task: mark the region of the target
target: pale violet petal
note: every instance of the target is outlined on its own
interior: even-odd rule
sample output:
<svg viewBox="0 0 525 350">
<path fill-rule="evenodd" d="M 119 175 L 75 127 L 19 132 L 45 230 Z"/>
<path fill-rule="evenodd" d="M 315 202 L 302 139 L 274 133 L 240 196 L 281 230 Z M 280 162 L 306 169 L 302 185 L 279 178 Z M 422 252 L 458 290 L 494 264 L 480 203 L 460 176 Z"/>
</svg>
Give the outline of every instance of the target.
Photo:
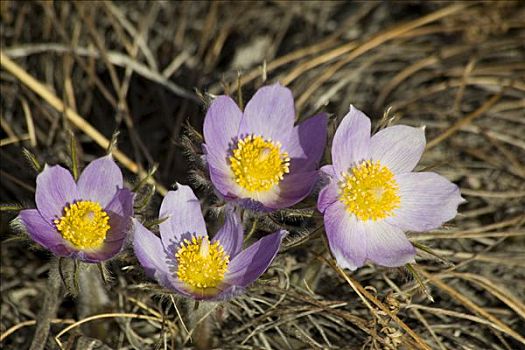
<svg viewBox="0 0 525 350">
<path fill-rule="evenodd" d="M 371 124 L 370 120 L 364 113 L 357 109 L 352 105 L 349 112 L 345 116 L 339 125 L 334 136 L 332 146 L 332 162 L 338 177 L 343 172 L 347 172 L 353 165 L 361 161 L 369 158 L 369 150 L 371 134 Z"/>
<path fill-rule="evenodd" d="M 82 172 L 78 180 L 78 192 L 82 200 L 90 200 L 98 203 L 104 208 L 114 197 L 118 189 L 123 188 L 123 178 L 121 170 L 114 161 L 111 155 L 96 159 L 89 164 Z"/>
<path fill-rule="evenodd" d="M 207 235 L 206 225 L 201 210 L 200 203 L 190 187 L 188 186 L 177 184 L 177 190 L 168 192 L 163 201 L 160 208 L 159 219 L 166 219 L 158 225 L 159 227 L 164 247 L 168 247 L 177 246 L 181 240 L 195 236 L 199 237 Z"/>
<path fill-rule="evenodd" d="M 366 257 L 367 241 L 365 229 L 363 223 L 357 220 L 354 215 L 348 212 L 344 204 L 339 201 L 337 201 L 326 208 L 324 215 L 324 224 L 326 233 L 331 251 L 338 265 L 343 268 L 347 268 L 351 270 L 355 270 L 363 265 Z"/>
<path fill-rule="evenodd" d="M 415 261 L 416 250 L 407 238 L 404 232 L 400 229 L 384 221 L 370 221 L 364 222 L 366 241 L 366 255 L 367 259 L 382 266 L 391 267 L 399 267 L 411 262 Z"/>
<path fill-rule="evenodd" d="M 326 209 L 331 205 L 336 202 L 339 198 L 339 188 L 336 181 L 330 180 L 327 185 L 323 187 L 319 193 L 317 204 L 317 208 L 321 213 L 325 213 Z"/>
<path fill-rule="evenodd" d="M 461 196 L 459 187 L 445 178 L 435 173 L 429 172 L 421 172 L 419 173 L 410 173 L 400 174 L 396 176 L 396 180 L 399 186 L 400 202 L 400 207 L 394 211 L 393 216 L 387 219 L 388 222 L 404 230 L 416 231 L 419 232 L 426 231 L 440 227 L 443 223 L 452 219 L 456 216 L 458 207 L 464 200 Z"/>
<path fill-rule="evenodd" d="M 230 285 L 245 287 L 254 281 L 265 272 L 275 257 L 279 249 L 283 237 L 286 233 L 286 231 L 281 230 L 264 237 L 243 251 L 231 260 L 225 275 L 224 283 Z"/>
<path fill-rule="evenodd" d="M 380 161 L 381 164 L 388 167 L 393 173 L 397 174 L 409 172 L 413 170 L 419 161 L 425 149 L 426 142 L 423 128 L 418 128 L 401 125 L 396 125 L 381 130 L 372 137 L 370 145 L 370 156 L 373 161 Z"/>
<path fill-rule="evenodd" d="M 281 142 L 288 140 L 293 130 L 293 126 L 295 119 L 295 112 L 294 101 L 292 93 L 289 89 L 278 84 L 261 87 L 253 96 L 246 106 L 239 131 L 239 135 L 243 137 L 250 134 L 259 135 L 266 139 L 270 139 Z"/>
<path fill-rule="evenodd" d="M 223 248 L 225 252 L 229 255 L 231 259 L 237 255 L 241 251 L 243 242 L 243 228 L 241 220 L 239 215 L 234 208 L 229 206 L 226 210 L 225 216 L 225 220 L 224 224 L 214 237 L 213 236 L 212 242 L 218 242 Z"/>
<path fill-rule="evenodd" d="M 213 154 L 214 158 L 219 158 L 224 162 L 227 154 L 233 143 L 237 137 L 242 116 L 242 112 L 234 101 L 228 96 L 218 96 L 211 104 L 206 114 L 204 121 L 203 131 L 208 153 Z"/>
<path fill-rule="evenodd" d="M 36 183 L 36 189 L 35 198 L 37 209 L 45 220 L 51 225 L 55 219 L 61 218 L 64 212 L 64 208 L 79 199 L 79 195 L 77 190 L 77 186 L 70 172 L 59 165 L 51 166 L 46 165 L 43 171 L 37 176 Z"/>
<path fill-rule="evenodd" d="M 289 174 L 285 175 L 283 180 L 268 191 L 262 192 L 249 192 L 245 190 L 238 196 L 247 200 L 240 201 L 240 204 L 253 210 L 260 211 L 273 211 L 278 209 L 287 208 L 301 201 L 310 194 L 319 176 L 317 171 L 306 172 L 308 173 Z"/>
<path fill-rule="evenodd" d="M 34 209 L 21 210 L 18 217 L 21 223 L 25 228 L 32 240 L 49 250 L 55 255 L 63 257 L 70 256 L 74 250 L 63 238 L 59 233 L 54 226 L 53 226 L 42 217 L 38 210 Z"/>
<path fill-rule="evenodd" d="M 163 287 L 171 289 L 188 297 L 189 293 L 184 289 L 182 282 L 178 281 L 175 276 L 176 272 L 176 261 L 172 254 L 168 253 L 162 243 L 161 239 L 148 230 L 137 220 L 133 219 L 134 234 L 133 243 L 133 247 L 138 260 L 143 267 L 147 275 L 156 279 Z"/>
<path fill-rule="evenodd" d="M 315 170 L 323 154 L 326 143 L 327 133 L 327 117 L 326 113 L 320 113 L 295 126 L 288 142 L 283 143 L 283 148 L 288 154 L 291 159 L 291 164 L 290 166 L 291 172 L 298 172 Z"/>
</svg>

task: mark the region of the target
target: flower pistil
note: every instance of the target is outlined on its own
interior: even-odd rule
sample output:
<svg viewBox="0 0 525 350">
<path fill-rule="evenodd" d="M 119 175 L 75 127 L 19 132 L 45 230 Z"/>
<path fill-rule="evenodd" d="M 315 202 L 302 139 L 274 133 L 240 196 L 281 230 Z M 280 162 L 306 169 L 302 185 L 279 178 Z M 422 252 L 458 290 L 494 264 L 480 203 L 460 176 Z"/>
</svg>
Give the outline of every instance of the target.
<svg viewBox="0 0 525 350">
<path fill-rule="evenodd" d="M 59 219 L 54 220 L 57 229 L 61 234 L 65 240 L 69 241 L 73 246 L 79 249 L 94 249 L 100 247 L 103 243 L 110 227 L 108 214 L 103 210 L 99 203 L 91 201 L 78 201 L 64 208 L 64 215 Z"/>
<path fill-rule="evenodd" d="M 245 189 L 251 192 L 262 192 L 267 191 L 280 182 L 285 174 L 289 173 L 290 159 L 287 152 L 281 151 L 281 144 L 270 139 L 264 139 L 260 136 L 251 135 L 239 140 L 229 159 L 231 169 L 235 176 L 235 182 Z"/>
<path fill-rule="evenodd" d="M 392 215 L 394 209 L 399 208 L 400 204 L 399 187 L 394 177 L 393 173 L 388 167 L 381 165 L 379 161 L 374 161 L 367 160 L 352 168 L 349 171 L 342 174 L 343 180 L 339 183 L 340 193 L 340 201 L 346 205 L 346 209 L 360 220 L 372 220 L 374 221 L 386 218 Z"/>
<path fill-rule="evenodd" d="M 229 257 L 225 252 L 219 242 L 210 243 L 207 237 L 194 237 L 190 240 L 186 238 L 181 244 L 175 255 L 178 263 L 177 275 L 179 279 L 188 285 L 194 288 L 212 288 L 217 286 L 223 281 L 229 262 Z"/>
</svg>

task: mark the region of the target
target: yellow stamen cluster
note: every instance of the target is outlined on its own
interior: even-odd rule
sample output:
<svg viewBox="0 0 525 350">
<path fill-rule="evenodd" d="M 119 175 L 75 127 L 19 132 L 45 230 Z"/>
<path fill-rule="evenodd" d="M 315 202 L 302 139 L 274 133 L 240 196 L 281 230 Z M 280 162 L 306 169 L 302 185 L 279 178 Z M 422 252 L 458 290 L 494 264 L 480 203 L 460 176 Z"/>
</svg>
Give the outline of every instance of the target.
<svg viewBox="0 0 525 350">
<path fill-rule="evenodd" d="M 233 151 L 232 155 L 229 159 L 231 168 L 235 176 L 235 182 L 245 189 L 251 192 L 263 192 L 267 191 L 280 182 L 285 174 L 289 173 L 290 159 L 287 152 L 281 151 L 281 144 L 270 139 L 266 140 L 259 136 L 250 135 L 237 142 L 237 146 Z"/>
<path fill-rule="evenodd" d="M 347 173 L 343 173 L 343 180 L 339 183 L 340 189 L 340 201 L 346 205 L 347 210 L 355 215 L 360 220 L 377 220 L 386 218 L 392 215 L 393 210 L 400 206 L 399 187 L 395 180 L 394 175 L 388 167 L 381 165 L 379 161 L 373 162 L 368 160 L 354 167 Z"/>
<path fill-rule="evenodd" d="M 217 286 L 223 281 L 229 262 L 229 257 L 224 251 L 219 242 L 210 243 L 207 237 L 194 237 L 190 240 L 186 239 L 181 244 L 179 249 L 175 255 L 178 262 L 177 276 L 181 281 L 194 288 L 202 289 L 203 288 L 212 288 Z"/>
<path fill-rule="evenodd" d="M 100 247 L 104 241 L 107 233 L 110 228 L 108 214 L 102 208 L 99 203 L 91 201 L 79 201 L 64 208 L 64 214 L 61 218 L 54 221 L 57 229 L 61 234 L 65 240 L 69 241 L 73 246 L 79 249 L 92 249 Z"/>
</svg>

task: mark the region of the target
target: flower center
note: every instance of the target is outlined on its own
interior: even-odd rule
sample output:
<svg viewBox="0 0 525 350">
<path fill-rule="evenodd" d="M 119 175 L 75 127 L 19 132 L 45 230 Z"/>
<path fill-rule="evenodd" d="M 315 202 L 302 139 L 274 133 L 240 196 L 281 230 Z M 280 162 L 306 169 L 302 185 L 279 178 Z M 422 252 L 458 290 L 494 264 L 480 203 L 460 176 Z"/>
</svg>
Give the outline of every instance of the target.
<svg viewBox="0 0 525 350">
<path fill-rule="evenodd" d="M 266 140 L 259 136 L 250 135 L 237 142 L 237 146 L 233 151 L 232 155 L 229 159 L 231 168 L 235 176 L 236 183 L 250 192 L 263 192 L 269 190 L 283 179 L 283 176 L 289 172 L 290 159 L 287 152 L 281 151 L 281 144 L 270 139 Z"/>
<path fill-rule="evenodd" d="M 91 201 L 78 201 L 64 208 L 64 215 L 59 219 L 54 220 L 56 227 L 65 240 L 69 241 L 73 246 L 79 249 L 91 249 L 100 247 L 105 240 L 107 232 L 110 228 L 108 214 L 102 208 L 99 203 Z"/>
<path fill-rule="evenodd" d="M 339 183 L 340 189 L 340 201 L 345 204 L 348 211 L 352 213 L 360 220 L 377 220 L 386 218 L 392 215 L 393 210 L 400 206 L 399 188 L 397 183 L 394 178 L 394 175 L 388 167 L 381 165 L 379 161 L 373 162 L 368 160 L 354 167 L 347 173 L 343 173 L 343 180 Z"/>
<path fill-rule="evenodd" d="M 223 248 L 218 242 L 210 243 L 207 237 L 194 237 L 190 240 L 186 239 L 181 244 L 175 255 L 178 262 L 177 276 L 182 281 L 194 288 L 212 288 L 217 286 L 222 282 L 229 263 L 229 256 L 225 253 Z"/>
</svg>

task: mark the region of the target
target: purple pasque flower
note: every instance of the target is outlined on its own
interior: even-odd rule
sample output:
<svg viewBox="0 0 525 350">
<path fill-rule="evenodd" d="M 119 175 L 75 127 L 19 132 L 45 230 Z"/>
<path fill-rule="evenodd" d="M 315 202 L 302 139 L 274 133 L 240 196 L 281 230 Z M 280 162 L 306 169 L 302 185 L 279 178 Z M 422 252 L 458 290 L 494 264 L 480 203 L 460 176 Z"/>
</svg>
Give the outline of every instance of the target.
<svg viewBox="0 0 525 350">
<path fill-rule="evenodd" d="M 438 174 L 430 172 L 412 172 L 422 155 L 426 143 L 423 129 L 400 125 L 385 128 L 371 137 L 371 121 L 365 114 L 351 106 L 334 135 L 332 147 L 332 165 L 324 166 L 321 170 L 328 175 L 329 184 L 320 191 L 317 207 L 324 215 L 324 223 L 331 251 L 341 267 L 353 270 L 362 266 L 368 260 L 387 267 L 397 267 L 413 261 L 416 253 L 415 249 L 403 231 L 424 231 L 436 228 L 455 217 L 458 205 L 464 201 L 457 186 Z"/>
<path fill-rule="evenodd" d="M 261 239 L 242 251 L 243 237 L 243 230 L 239 217 L 232 208 L 228 208 L 224 225 L 210 242 L 199 202 L 189 186 L 178 185 L 178 190 L 168 192 L 161 205 L 159 217 L 166 218 L 159 226 L 160 238 L 148 230 L 137 220 L 133 219 L 135 232 L 133 244 L 136 256 L 148 275 L 155 278 L 162 286 L 197 300 L 221 300 L 230 298 L 244 291 L 245 287 L 257 279 L 268 267 L 277 254 L 285 231 L 280 230 Z"/>
<path fill-rule="evenodd" d="M 247 104 L 244 113 L 229 96 L 218 96 L 208 109 L 204 122 L 205 151 L 211 179 L 216 189 L 225 199 L 235 201 L 244 206 L 255 210 L 268 211 L 290 207 L 305 198 L 311 191 L 318 177 L 317 165 L 322 155 L 326 141 L 327 117 L 323 112 L 294 127 L 295 115 L 294 99 L 290 90 L 278 84 L 261 87 Z"/>
<path fill-rule="evenodd" d="M 123 177 L 121 171 L 110 155 L 93 161 L 84 169 L 76 183 L 70 172 L 59 165 L 51 166 L 46 165 L 43 171 L 37 176 L 35 200 L 37 209 L 22 210 L 18 218 L 34 241 L 46 248 L 56 255 L 62 257 L 71 257 L 85 262 L 94 263 L 106 260 L 120 252 L 129 231 L 133 212 L 133 192 L 123 187 Z"/>
</svg>

